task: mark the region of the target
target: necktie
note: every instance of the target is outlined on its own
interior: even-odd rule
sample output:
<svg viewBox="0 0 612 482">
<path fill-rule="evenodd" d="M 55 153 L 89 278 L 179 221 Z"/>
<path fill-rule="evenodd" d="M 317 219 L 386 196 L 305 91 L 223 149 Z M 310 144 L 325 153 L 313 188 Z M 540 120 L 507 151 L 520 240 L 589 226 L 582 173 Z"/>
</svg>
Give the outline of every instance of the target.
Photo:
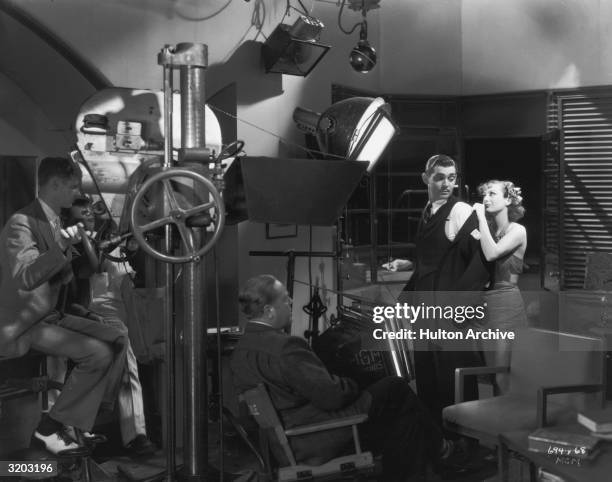
<svg viewBox="0 0 612 482">
<path fill-rule="evenodd" d="M 424 211 L 423 215 L 423 219 L 425 223 L 429 222 L 432 216 L 432 204 L 430 203 L 428 203 Z"/>
<path fill-rule="evenodd" d="M 51 223 L 52 228 L 54 237 L 56 241 L 60 241 L 62 236 L 61 235 L 61 225 L 60 220 L 59 218 L 55 218 Z"/>
</svg>

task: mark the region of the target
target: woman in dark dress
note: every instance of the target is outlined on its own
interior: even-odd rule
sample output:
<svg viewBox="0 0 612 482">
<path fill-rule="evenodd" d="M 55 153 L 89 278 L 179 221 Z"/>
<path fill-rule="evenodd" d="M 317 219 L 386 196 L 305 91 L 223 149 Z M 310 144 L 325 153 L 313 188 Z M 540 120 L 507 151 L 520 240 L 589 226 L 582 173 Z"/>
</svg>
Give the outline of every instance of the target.
<svg viewBox="0 0 612 482">
<path fill-rule="evenodd" d="M 519 276 L 522 272 L 524 257 L 527 245 L 527 236 L 525 227 L 517 222 L 524 214 L 522 203 L 521 190 L 509 181 L 490 180 L 480 185 L 479 191 L 483 197 L 483 202 L 475 204 L 473 208 L 478 216 L 481 247 L 487 260 L 494 261 L 495 272 L 488 290 L 483 294 L 487 312 L 486 322 L 482 327 L 510 331 L 526 326 L 527 322 L 523 299 L 517 285 Z M 485 349 L 485 358 L 488 366 L 510 366 L 512 341 L 507 339 L 492 341 Z M 504 393 L 508 390 L 508 374 L 496 374 L 496 381 L 499 392 Z"/>
</svg>

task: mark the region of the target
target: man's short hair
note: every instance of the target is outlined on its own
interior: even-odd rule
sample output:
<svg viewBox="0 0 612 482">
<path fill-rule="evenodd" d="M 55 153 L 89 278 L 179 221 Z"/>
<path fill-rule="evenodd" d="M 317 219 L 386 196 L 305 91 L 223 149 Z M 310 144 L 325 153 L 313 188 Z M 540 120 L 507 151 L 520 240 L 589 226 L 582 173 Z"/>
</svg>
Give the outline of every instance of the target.
<svg viewBox="0 0 612 482">
<path fill-rule="evenodd" d="M 427 160 L 425 168 L 425 175 L 430 176 L 433 172 L 436 166 L 447 167 L 451 167 L 451 166 L 456 168 L 456 163 L 450 156 L 442 154 L 437 154 L 432 156 Z"/>
<path fill-rule="evenodd" d="M 264 274 L 252 278 L 248 280 L 239 295 L 239 301 L 241 309 L 248 320 L 254 319 L 263 315 L 265 305 L 274 302 L 279 293 L 274 289 L 274 285 L 278 280 L 273 276 L 268 274 Z"/>
<path fill-rule="evenodd" d="M 44 186 L 52 177 L 57 177 L 63 180 L 67 180 L 76 177 L 81 179 L 82 175 L 80 168 L 75 162 L 68 158 L 62 157 L 46 157 L 40 161 L 38 168 L 38 186 Z"/>
</svg>

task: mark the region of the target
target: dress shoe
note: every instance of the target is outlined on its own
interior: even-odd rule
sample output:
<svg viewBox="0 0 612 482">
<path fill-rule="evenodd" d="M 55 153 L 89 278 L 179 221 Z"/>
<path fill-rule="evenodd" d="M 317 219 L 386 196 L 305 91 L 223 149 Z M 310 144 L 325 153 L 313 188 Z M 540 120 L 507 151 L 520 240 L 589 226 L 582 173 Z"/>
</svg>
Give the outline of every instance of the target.
<svg viewBox="0 0 612 482">
<path fill-rule="evenodd" d="M 134 455 L 138 456 L 151 455 L 155 453 L 157 449 L 155 445 L 143 434 L 138 434 L 132 441 L 126 445 L 126 448 Z"/>
<path fill-rule="evenodd" d="M 102 434 L 98 433 L 84 432 L 82 434 L 83 439 L 86 443 L 93 444 L 97 444 L 106 443 L 108 440 L 106 436 Z"/>
<path fill-rule="evenodd" d="M 458 479 L 465 480 L 466 477 L 482 470 L 482 464 L 478 461 L 473 449 L 462 440 L 454 441 L 449 441 L 446 442 L 449 444 L 449 450 L 445 457 L 441 458 L 433 466 L 433 471 L 443 480 L 454 480 Z"/>
<path fill-rule="evenodd" d="M 32 444 L 38 446 L 42 447 L 49 452 L 55 455 L 62 456 L 72 456 L 76 457 L 87 456 L 91 453 L 88 448 L 78 444 L 71 438 L 64 427 L 60 429 L 52 434 L 46 436 L 37 431 L 35 431 L 32 437 Z"/>
<path fill-rule="evenodd" d="M 86 431 L 81 431 L 82 442 L 87 445 L 95 445 L 107 442 L 107 438 L 105 435 Z M 75 428 L 71 426 L 67 426 L 66 430 L 72 440 L 78 443 L 78 439 L 76 433 Z"/>
</svg>

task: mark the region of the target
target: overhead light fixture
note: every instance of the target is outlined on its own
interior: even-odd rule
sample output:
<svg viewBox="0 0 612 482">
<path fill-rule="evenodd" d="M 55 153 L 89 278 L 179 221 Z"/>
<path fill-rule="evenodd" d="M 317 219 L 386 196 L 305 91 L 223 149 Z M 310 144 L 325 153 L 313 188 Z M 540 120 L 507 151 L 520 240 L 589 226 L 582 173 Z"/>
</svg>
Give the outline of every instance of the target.
<svg viewBox="0 0 612 482">
<path fill-rule="evenodd" d="M 299 107 L 294 110 L 293 118 L 299 128 L 305 132 L 315 135 L 320 150 L 333 158 L 341 158 L 369 163 L 366 171 L 371 172 L 391 140 L 399 129 L 392 119 L 390 113 L 390 106 L 382 98 L 354 97 L 337 102 L 321 114 Z"/>
<path fill-rule="evenodd" d="M 372 9 L 379 8 L 378 4 L 381 0 L 348 0 L 349 8 L 356 11 L 361 10 L 363 19 L 349 30 L 344 29 L 341 22 L 341 16 L 347 0 L 342 0 L 338 16 L 338 25 L 341 31 L 349 36 L 360 26 L 360 39 L 355 47 L 351 51 L 349 57 L 349 61 L 352 68 L 356 71 L 362 73 L 367 73 L 375 67 L 377 60 L 376 51 L 370 44 L 367 37 L 367 11 Z"/>
<path fill-rule="evenodd" d="M 300 15 L 293 25 L 279 24 L 265 42 L 262 47 L 262 55 L 265 68 L 267 73 L 278 73 L 291 75 L 306 76 L 310 73 L 331 47 L 317 42 L 324 27 L 323 23 L 316 18 L 305 15 Z"/>
<path fill-rule="evenodd" d="M 376 50 L 369 44 L 367 37 L 367 22 L 363 21 L 361 25 L 360 38 L 357 45 L 351 51 L 349 59 L 351 67 L 356 71 L 362 73 L 367 73 L 375 67 L 377 60 Z"/>
</svg>

